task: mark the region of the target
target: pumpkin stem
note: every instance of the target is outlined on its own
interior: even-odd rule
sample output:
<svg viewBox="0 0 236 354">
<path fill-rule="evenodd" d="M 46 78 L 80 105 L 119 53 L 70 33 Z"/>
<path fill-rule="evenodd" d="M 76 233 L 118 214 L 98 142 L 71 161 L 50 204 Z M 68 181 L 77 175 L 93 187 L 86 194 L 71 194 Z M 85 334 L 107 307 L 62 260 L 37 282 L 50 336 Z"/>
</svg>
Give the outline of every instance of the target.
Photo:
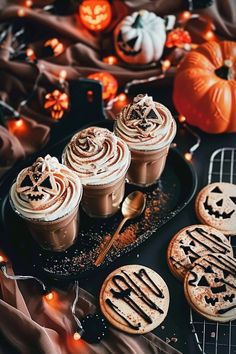
<svg viewBox="0 0 236 354">
<path fill-rule="evenodd" d="M 224 60 L 224 65 L 219 68 L 215 70 L 215 74 L 219 77 L 225 80 L 234 80 L 235 78 L 235 74 L 233 68 L 233 64 L 232 60 L 228 59 L 226 60 Z"/>
<path fill-rule="evenodd" d="M 141 22 L 142 14 L 143 13 L 139 12 L 138 15 L 137 15 L 135 20 L 133 24 L 132 23 L 132 28 L 141 28 L 143 27 Z"/>
</svg>

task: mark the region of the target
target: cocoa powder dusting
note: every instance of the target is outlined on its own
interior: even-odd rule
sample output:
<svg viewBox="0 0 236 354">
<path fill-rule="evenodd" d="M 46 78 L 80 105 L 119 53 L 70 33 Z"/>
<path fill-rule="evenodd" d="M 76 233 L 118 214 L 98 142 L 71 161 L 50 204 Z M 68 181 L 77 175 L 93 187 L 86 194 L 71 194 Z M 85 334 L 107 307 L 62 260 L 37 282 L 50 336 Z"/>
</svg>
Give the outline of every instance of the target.
<svg viewBox="0 0 236 354">
<path fill-rule="evenodd" d="M 53 255 L 46 258 L 41 255 L 44 266 L 44 270 L 51 273 L 61 275 L 70 275 L 77 274 L 81 272 L 91 270 L 95 267 L 94 263 L 98 255 L 113 235 L 122 218 L 121 212 L 106 220 L 96 219 L 92 219 L 83 214 L 81 220 L 84 224 L 81 225 L 77 244 L 66 251 L 61 255 Z M 116 241 L 106 257 L 106 261 L 110 262 L 118 257 L 122 254 L 129 251 L 130 248 L 141 243 L 146 239 L 156 230 L 158 226 L 162 224 L 171 217 L 173 213 L 168 210 L 170 201 L 173 195 L 165 192 L 161 182 L 154 186 L 147 188 L 145 192 L 146 198 L 146 208 L 141 216 L 126 223 Z"/>
</svg>

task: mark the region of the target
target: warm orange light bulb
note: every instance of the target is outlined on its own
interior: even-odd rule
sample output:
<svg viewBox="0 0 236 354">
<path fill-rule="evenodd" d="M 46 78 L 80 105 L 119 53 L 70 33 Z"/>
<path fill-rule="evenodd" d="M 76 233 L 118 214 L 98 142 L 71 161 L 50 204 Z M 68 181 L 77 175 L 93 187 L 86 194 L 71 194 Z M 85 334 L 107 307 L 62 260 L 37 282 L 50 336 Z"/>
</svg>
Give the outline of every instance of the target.
<svg viewBox="0 0 236 354">
<path fill-rule="evenodd" d="M 19 119 L 15 121 L 15 125 L 18 129 L 19 128 L 23 126 L 23 119 Z"/>
<path fill-rule="evenodd" d="M 118 100 L 121 102 L 123 102 L 127 100 L 127 97 L 125 93 L 122 93 L 118 95 Z"/>
<path fill-rule="evenodd" d="M 1 255 L 0 256 L 0 263 L 5 262 L 5 258 Z"/>
<path fill-rule="evenodd" d="M 190 19 L 191 15 L 192 14 L 188 11 L 185 11 L 181 14 L 181 18 L 185 20 L 186 20 Z"/>
<path fill-rule="evenodd" d="M 32 48 L 28 48 L 26 51 L 27 56 L 29 57 L 33 55 L 34 53 L 33 49 Z"/>
<path fill-rule="evenodd" d="M 27 7 L 31 7 L 33 3 L 32 0 L 26 0 L 25 5 Z"/>
<path fill-rule="evenodd" d="M 17 13 L 19 17 L 24 17 L 25 16 L 25 12 L 24 8 L 19 8 L 21 9 L 18 9 Z"/>
<path fill-rule="evenodd" d="M 64 82 L 67 76 L 67 71 L 65 70 L 61 70 L 59 74 L 59 78 L 61 82 Z"/>
<path fill-rule="evenodd" d="M 208 41 L 213 39 L 214 38 L 214 34 L 213 31 L 209 30 L 205 33 L 204 37 L 207 41 L 208 39 Z"/>
<path fill-rule="evenodd" d="M 171 63 L 169 59 L 165 59 L 167 60 L 162 61 L 162 70 L 165 71 L 169 69 L 171 65 Z"/>
<path fill-rule="evenodd" d="M 182 123 L 186 121 L 186 117 L 183 115 L 179 115 L 179 117 L 178 118 L 180 123 Z"/>
<path fill-rule="evenodd" d="M 185 152 L 184 157 L 187 161 L 191 161 L 192 159 L 192 154 L 190 153 L 186 153 Z"/>
<path fill-rule="evenodd" d="M 32 61 L 36 59 L 36 56 L 33 49 L 31 48 L 27 48 L 26 53 L 26 55 L 30 61 L 31 59 Z"/>
<path fill-rule="evenodd" d="M 54 296 L 53 292 L 49 292 L 49 293 L 45 295 L 45 298 L 50 301 L 54 298 Z"/>
<path fill-rule="evenodd" d="M 109 56 L 104 58 L 103 57 L 103 62 L 108 64 L 110 65 L 114 65 L 118 63 L 118 59 L 114 56 Z"/>
<path fill-rule="evenodd" d="M 75 332 L 73 336 L 73 338 L 76 342 L 77 341 L 81 339 L 81 335 L 77 332 Z"/>
</svg>

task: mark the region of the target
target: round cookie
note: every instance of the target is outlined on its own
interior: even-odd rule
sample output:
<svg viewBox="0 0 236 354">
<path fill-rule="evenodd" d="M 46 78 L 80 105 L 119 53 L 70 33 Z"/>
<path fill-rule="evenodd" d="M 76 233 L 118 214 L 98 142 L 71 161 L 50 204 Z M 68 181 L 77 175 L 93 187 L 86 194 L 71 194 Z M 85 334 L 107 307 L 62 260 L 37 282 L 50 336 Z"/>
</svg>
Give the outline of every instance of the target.
<svg viewBox="0 0 236 354">
<path fill-rule="evenodd" d="M 167 285 L 161 277 L 154 271 L 142 265 L 127 265 L 119 268 L 114 271 L 108 276 L 104 282 L 100 292 L 100 304 L 101 310 L 109 322 L 116 327 L 121 330 L 128 333 L 140 334 L 150 332 L 159 325 L 165 318 L 167 314 L 169 305 L 169 293 Z"/>
<path fill-rule="evenodd" d="M 236 259 L 227 255 L 217 254 L 209 254 L 198 259 L 191 270 L 186 275 L 184 282 L 184 290 L 186 298 L 190 305 L 199 313 L 208 319 L 220 322 L 227 322 L 236 319 Z"/>
<path fill-rule="evenodd" d="M 194 262 L 200 257 L 204 256 L 210 252 L 215 253 L 230 254 L 228 255 L 233 256 L 233 250 L 231 245 L 229 241 L 224 234 L 212 227 L 205 225 L 198 224 L 200 225 L 191 225 L 184 228 L 179 231 L 172 239 L 169 244 L 167 251 L 167 262 L 170 269 L 174 276 L 181 280 L 183 280 L 188 270 L 192 268 Z"/>
<path fill-rule="evenodd" d="M 198 195 L 195 202 L 195 208 L 198 219 L 203 223 L 211 226 L 221 231 L 225 234 L 230 235 L 236 234 L 236 185 L 228 183 L 220 182 L 216 182 L 208 185 L 201 190 Z"/>
</svg>

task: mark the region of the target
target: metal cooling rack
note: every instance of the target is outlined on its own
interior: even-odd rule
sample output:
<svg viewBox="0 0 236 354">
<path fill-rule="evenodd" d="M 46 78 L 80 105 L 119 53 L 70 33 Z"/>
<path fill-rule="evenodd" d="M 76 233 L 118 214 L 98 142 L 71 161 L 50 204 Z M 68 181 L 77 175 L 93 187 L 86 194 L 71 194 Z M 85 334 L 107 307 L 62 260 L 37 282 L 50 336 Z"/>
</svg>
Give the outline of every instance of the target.
<svg viewBox="0 0 236 354">
<path fill-rule="evenodd" d="M 203 354 L 236 354 L 236 321 L 232 321 L 227 323 L 212 322 L 204 319 L 190 309 L 190 322 L 198 347 Z M 211 155 L 208 176 L 208 183 L 221 182 L 227 182 L 236 184 L 236 148 L 223 148 L 217 150 Z M 231 243 L 234 249 L 234 256 L 236 251 L 236 236 L 231 238 Z"/>
</svg>

